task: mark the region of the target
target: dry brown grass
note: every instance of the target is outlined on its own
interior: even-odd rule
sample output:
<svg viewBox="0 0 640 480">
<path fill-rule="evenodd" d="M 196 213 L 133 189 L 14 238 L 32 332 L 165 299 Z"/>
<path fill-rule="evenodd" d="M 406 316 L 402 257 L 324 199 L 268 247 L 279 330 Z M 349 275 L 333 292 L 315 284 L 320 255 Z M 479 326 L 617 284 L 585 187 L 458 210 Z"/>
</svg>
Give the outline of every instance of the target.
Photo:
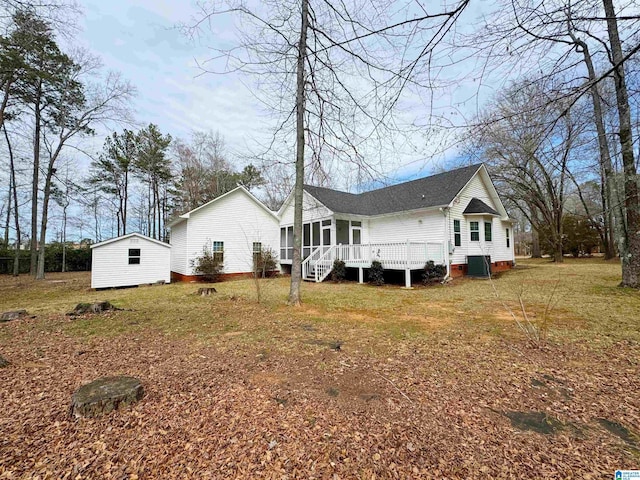
<svg viewBox="0 0 640 480">
<path fill-rule="evenodd" d="M 24 308 L 37 317 L 0 324 L 0 353 L 12 363 L 0 372 L 0 478 L 58 478 L 70 473 L 86 478 L 284 478 L 417 478 L 579 478 L 609 476 L 615 468 L 633 468 L 640 459 L 634 435 L 640 431 L 640 404 L 633 392 L 640 390 L 640 294 L 618 286 L 620 265 L 599 260 L 569 261 L 563 266 L 532 260 L 495 280 L 496 289 L 507 305 L 517 308 L 520 291 L 529 317 L 542 314 L 556 282 L 559 302 L 551 310 L 549 340 L 543 349 L 532 349 L 493 295 L 487 281 L 463 279 L 444 286 L 407 290 L 394 286 L 375 287 L 355 284 L 303 284 L 303 307 L 286 307 L 287 278 L 267 279 L 262 284 L 263 303 L 257 303 L 251 280 L 215 284 L 219 293 L 208 298 L 194 295 L 199 285 L 182 284 L 91 292 L 88 274 L 51 274 L 46 282 L 0 277 L 0 311 Z M 137 406 L 97 420 L 73 422 L 65 413 L 73 389 L 99 376 L 119 373 L 137 376 L 146 384 L 147 397 Z M 552 435 L 519 431 L 503 412 L 544 412 L 563 428 Z M 79 302 L 108 300 L 125 310 L 102 315 L 73 318 L 65 316 Z M 632 435 L 622 438 L 602 428 L 599 417 L 619 424 Z"/>
</svg>

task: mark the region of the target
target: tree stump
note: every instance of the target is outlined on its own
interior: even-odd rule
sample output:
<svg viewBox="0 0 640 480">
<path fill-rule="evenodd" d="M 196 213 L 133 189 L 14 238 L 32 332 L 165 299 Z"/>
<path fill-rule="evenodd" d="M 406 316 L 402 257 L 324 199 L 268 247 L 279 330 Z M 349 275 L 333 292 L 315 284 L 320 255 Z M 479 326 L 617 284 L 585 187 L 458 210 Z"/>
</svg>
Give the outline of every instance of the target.
<svg viewBox="0 0 640 480">
<path fill-rule="evenodd" d="M 74 315 L 72 316 L 78 315 L 102 313 L 103 312 L 115 310 L 122 310 L 112 305 L 109 301 L 101 301 L 103 302 L 89 303 L 80 303 L 76 306 L 74 310 L 67 315 Z"/>
<path fill-rule="evenodd" d="M 0 315 L 0 322 L 9 322 L 7 321 L 15 320 L 28 315 L 27 311 L 23 309 L 20 310 L 12 311 L 5 312 Z"/>
<path fill-rule="evenodd" d="M 197 294 L 200 296 L 210 296 L 212 292 L 213 293 L 217 293 L 217 290 L 213 287 L 202 287 L 204 288 L 199 288 Z"/>
<path fill-rule="evenodd" d="M 112 411 L 117 409 L 121 406 L 125 406 L 138 402 L 144 395 L 144 389 L 140 381 L 136 378 L 125 376 L 115 376 L 113 377 L 104 377 L 94 381 L 79 388 L 72 396 L 70 414 L 76 418 L 83 417 L 95 417 Z"/>
<path fill-rule="evenodd" d="M 0 355 L 0 368 L 4 368 L 8 366 L 9 364 L 9 363 L 5 358 Z"/>
</svg>

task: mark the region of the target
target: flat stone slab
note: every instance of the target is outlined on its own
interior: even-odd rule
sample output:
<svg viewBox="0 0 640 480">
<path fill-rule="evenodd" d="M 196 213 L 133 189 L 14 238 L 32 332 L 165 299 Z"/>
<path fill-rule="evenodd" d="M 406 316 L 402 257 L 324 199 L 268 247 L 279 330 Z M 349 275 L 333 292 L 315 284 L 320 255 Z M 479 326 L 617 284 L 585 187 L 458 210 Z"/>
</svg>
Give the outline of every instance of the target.
<svg viewBox="0 0 640 480">
<path fill-rule="evenodd" d="M 121 407 L 133 404 L 143 398 L 144 394 L 144 389 L 142 383 L 137 379 L 133 377 L 123 376 L 114 376 L 110 377 L 104 377 L 96 380 L 79 388 L 72 396 L 70 411 L 71 415 L 76 418 L 85 417 L 96 417 L 108 413 Z"/>
<path fill-rule="evenodd" d="M 28 315 L 27 311 L 23 309 L 20 310 L 10 311 L 0 314 L 0 322 L 6 322 L 18 319 L 22 317 L 24 317 Z"/>
</svg>

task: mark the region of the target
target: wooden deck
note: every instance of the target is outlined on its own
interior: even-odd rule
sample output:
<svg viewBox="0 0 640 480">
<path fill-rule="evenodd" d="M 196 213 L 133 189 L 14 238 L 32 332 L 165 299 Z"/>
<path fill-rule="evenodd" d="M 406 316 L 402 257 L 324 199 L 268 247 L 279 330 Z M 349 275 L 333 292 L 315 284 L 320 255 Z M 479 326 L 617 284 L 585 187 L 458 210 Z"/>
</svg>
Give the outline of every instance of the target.
<svg viewBox="0 0 640 480">
<path fill-rule="evenodd" d="M 430 260 L 437 264 L 442 264 L 446 263 L 444 244 L 440 243 L 414 242 L 409 241 L 405 242 L 335 245 L 327 247 L 317 247 L 302 263 L 302 275 L 304 280 L 319 282 L 323 281 L 331 271 L 335 260 L 342 260 L 348 268 L 370 268 L 373 261 L 379 261 L 384 269 L 409 271 L 424 268 L 425 264 Z"/>
</svg>

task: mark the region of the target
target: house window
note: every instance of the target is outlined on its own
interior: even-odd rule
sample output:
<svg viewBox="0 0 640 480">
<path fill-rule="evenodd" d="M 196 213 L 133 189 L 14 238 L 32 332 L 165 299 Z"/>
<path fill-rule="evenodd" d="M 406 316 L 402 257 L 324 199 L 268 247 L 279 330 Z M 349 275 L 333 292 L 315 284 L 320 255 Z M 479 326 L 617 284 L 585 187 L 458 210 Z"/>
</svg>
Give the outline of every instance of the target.
<svg viewBox="0 0 640 480">
<path fill-rule="evenodd" d="M 214 259 L 218 261 L 219 263 L 223 263 L 224 259 L 224 242 L 220 241 L 213 241 L 212 244 L 212 251 Z"/>
<path fill-rule="evenodd" d="M 287 237 L 286 228 L 282 227 L 284 228 L 279 229 L 281 230 L 280 235 L 280 258 L 282 259 L 286 259 L 287 247 L 287 241 L 286 243 Z"/>
<path fill-rule="evenodd" d="M 479 222 L 475 221 L 471 221 L 470 224 L 470 240 L 473 241 L 479 241 Z"/>
<path fill-rule="evenodd" d="M 454 220 L 454 245 L 457 247 L 461 246 L 461 224 L 460 220 Z"/>
<path fill-rule="evenodd" d="M 286 258 L 290 260 L 294 259 L 293 258 L 293 249 L 294 239 L 293 226 L 289 226 L 288 228 L 287 226 L 287 254 Z"/>
<path fill-rule="evenodd" d="M 140 264 L 141 253 L 141 249 L 129 249 L 128 252 L 128 264 L 131 265 L 136 265 Z"/>
<path fill-rule="evenodd" d="M 510 232 L 508 228 L 506 230 L 506 244 L 507 248 L 510 248 Z"/>
<path fill-rule="evenodd" d="M 260 258 L 262 251 L 262 243 L 260 242 L 253 242 L 252 247 L 254 266 L 257 265 L 260 260 Z"/>
<path fill-rule="evenodd" d="M 484 225 L 484 233 L 485 241 L 488 242 L 492 241 L 492 223 L 490 222 L 485 222 Z"/>
<path fill-rule="evenodd" d="M 351 221 L 351 226 L 354 227 L 360 227 L 362 226 L 362 222 L 360 221 Z"/>
<path fill-rule="evenodd" d="M 331 219 L 327 219 L 329 220 L 324 220 L 322 221 L 322 225 L 323 227 L 330 226 L 331 226 L 332 222 Z"/>
</svg>

